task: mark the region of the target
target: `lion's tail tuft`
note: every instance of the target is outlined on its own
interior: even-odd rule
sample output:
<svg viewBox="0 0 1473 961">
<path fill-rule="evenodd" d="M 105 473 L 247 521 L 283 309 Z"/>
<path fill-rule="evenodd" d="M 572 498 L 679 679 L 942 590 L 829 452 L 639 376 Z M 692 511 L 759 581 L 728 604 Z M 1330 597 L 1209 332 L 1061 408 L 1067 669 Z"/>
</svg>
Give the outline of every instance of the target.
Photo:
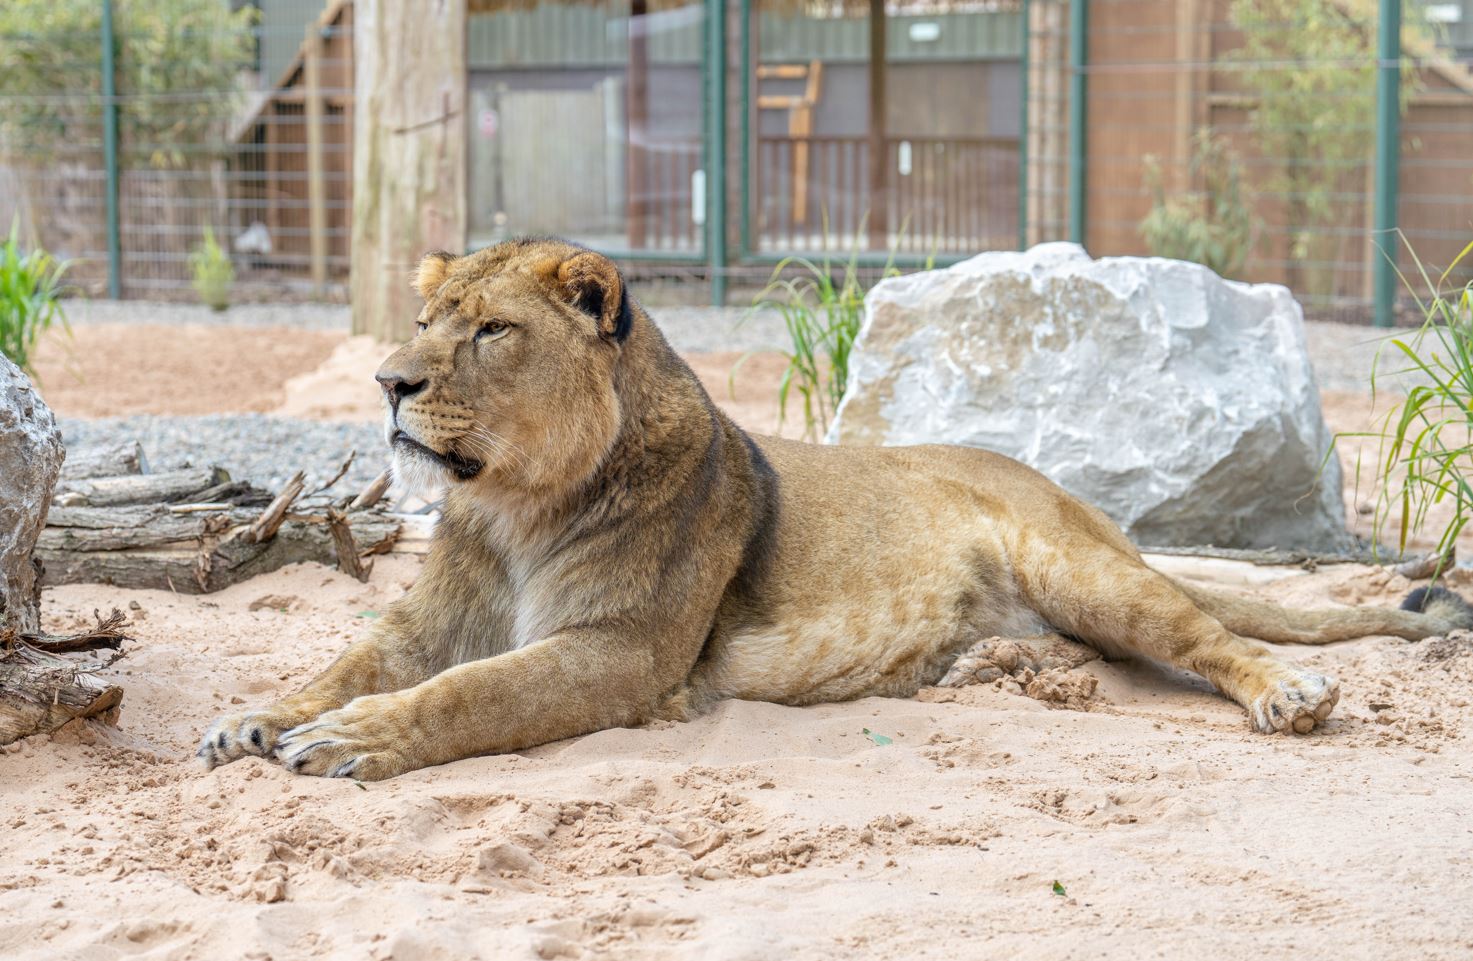
<svg viewBox="0 0 1473 961">
<path fill-rule="evenodd" d="M 1446 629 L 1473 629 L 1473 606 L 1461 596 L 1443 587 L 1434 586 L 1417 588 L 1408 594 L 1400 606 L 1404 610 L 1427 614 L 1447 624 Z"/>
</svg>

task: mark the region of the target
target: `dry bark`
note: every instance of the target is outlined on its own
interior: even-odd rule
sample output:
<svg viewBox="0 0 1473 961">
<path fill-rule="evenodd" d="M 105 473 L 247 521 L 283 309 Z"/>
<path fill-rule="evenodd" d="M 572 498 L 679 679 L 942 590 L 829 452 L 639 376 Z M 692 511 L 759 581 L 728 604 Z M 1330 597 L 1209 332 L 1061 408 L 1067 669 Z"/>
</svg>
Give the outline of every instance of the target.
<svg viewBox="0 0 1473 961">
<path fill-rule="evenodd" d="M 75 635 L 52 635 L 41 633 L 0 632 L 0 746 L 33 734 L 48 733 L 77 718 L 98 718 L 109 724 L 116 721 L 124 691 L 99 679 L 96 673 L 121 657 L 127 621 L 116 608 L 108 618 L 99 617 L 95 628 Z M 112 649 L 114 653 L 104 659 L 87 661 L 61 656 L 62 652 L 92 651 L 102 648 Z"/>
</svg>

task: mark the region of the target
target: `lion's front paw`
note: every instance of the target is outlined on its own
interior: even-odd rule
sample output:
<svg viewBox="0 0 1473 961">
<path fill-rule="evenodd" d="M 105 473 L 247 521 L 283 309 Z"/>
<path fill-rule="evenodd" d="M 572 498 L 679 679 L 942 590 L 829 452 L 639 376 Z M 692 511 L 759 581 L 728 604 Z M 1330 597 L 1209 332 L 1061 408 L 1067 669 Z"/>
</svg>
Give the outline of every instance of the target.
<svg viewBox="0 0 1473 961">
<path fill-rule="evenodd" d="M 1306 734 L 1329 716 L 1340 696 L 1338 680 L 1303 669 L 1289 668 L 1273 681 L 1269 689 L 1252 701 L 1249 709 L 1255 728 L 1262 733 L 1289 732 Z"/>
<path fill-rule="evenodd" d="M 422 766 L 407 753 L 413 738 L 401 716 L 404 709 L 401 696 L 390 694 L 360 696 L 342 708 L 325 713 L 315 720 L 287 731 L 278 739 L 275 755 L 286 768 L 296 773 L 328 777 L 347 777 L 359 780 L 382 780 Z"/>
<path fill-rule="evenodd" d="M 227 715 L 215 721 L 203 736 L 196 754 L 208 770 L 248 755 L 269 756 L 283 732 L 305 722 L 313 716 L 277 705 L 260 710 Z"/>
</svg>

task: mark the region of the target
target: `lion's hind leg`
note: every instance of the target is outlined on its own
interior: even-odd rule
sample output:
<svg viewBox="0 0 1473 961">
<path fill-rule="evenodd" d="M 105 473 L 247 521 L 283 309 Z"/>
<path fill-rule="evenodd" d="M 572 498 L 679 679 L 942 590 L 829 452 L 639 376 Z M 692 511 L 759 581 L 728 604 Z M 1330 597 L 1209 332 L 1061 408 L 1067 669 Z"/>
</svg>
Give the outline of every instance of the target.
<svg viewBox="0 0 1473 961">
<path fill-rule="evenodd" d="M 1169 579 L 1148 567 L 1139 559 L 1106 544 L 1082 539 L 1037 552 L 1032 564 L 1019 570 L 1021 586 L 1036 610 L 1054 628 L 1091 645 L 1108 656 L 1141 655 L 1196 672 L 1246 709 L 1255 728 L 1261 731 L 1307 733 L 1328 717 L 1340 695 L 1336 679 L 1284 662 L 1265 647 L 1234 634 L 1200 608 Z"/>
</svg>

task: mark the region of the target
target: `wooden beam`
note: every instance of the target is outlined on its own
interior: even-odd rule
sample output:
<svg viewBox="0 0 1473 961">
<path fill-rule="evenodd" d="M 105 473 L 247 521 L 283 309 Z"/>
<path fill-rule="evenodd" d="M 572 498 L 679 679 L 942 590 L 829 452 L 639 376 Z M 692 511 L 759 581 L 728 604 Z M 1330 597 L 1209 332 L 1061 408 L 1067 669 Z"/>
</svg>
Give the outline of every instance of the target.
<svg viewBox="0 0 1473 961">
<path fill-rule="evenodd" d="M 423 254 L 438 249 L 464 253 L 466 242 L 466 0 L 444 0 L 430 5 L 410 0 L 356 0 L 352 9 L 355 104 L 352 141 L 351 298 L 354 333 L 366 333 L 387 341 L 406 341 L 412 336 L 420 302 L 408 280 Z"/>
</svg>

